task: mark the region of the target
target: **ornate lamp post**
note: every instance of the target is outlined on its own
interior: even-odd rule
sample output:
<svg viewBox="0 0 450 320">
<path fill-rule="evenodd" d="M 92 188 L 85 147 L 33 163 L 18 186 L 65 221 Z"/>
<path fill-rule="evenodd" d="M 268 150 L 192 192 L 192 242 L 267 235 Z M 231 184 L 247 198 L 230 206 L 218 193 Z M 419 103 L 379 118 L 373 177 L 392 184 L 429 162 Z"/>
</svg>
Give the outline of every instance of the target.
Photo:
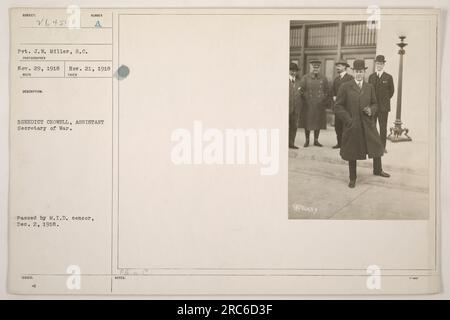
<svg viewBox="0 0 450 320">
<path fill-rule="evenodd" d="M 403 56 L 405 53 L 404 47 L 408 44 L 404 42 L 405 36 L 400 36 L 400 43 L 396 43 L 401 49 L 397 52 L 400 56 L 399 65 L 398 84 L 397 95 L 397 100 L 396 119 L 394 123 L 394 127 L 390 127 L 390 133 L 388 139 L 392 142 L 396 142 L 409 141 L 413 140 L 408 135 L 409 129 L 402 127 L 401 115 L 402 99 L 402 87 L 403 65 Z"/>
</svg>

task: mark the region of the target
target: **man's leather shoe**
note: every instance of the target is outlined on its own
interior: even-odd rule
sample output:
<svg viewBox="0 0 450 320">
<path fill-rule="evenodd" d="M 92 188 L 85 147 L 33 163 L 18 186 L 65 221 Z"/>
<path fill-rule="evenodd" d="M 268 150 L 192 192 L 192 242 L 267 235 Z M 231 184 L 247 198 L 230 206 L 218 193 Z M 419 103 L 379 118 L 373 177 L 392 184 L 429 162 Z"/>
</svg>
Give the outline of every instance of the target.
<svg viewBox="0 0 450 320">
<path fill-rule="evenodd" d="M 309 141 L 306 141 L 303 146 L 304 148 L 305 146 L 305 148 L 309 146 Z"/>
<path fill-rule="evenodd" d="M 314 142 L 314 146 L 322 147 L 322 143 L 321 145 L 317 140 L 315 141 Z"/>
<path fill-rule="evenodd" d="M 341 146 L 338 144 L 332 147 L 334 149 L 339 149 Z"/>
<path fill-rule="evenodd" d="M 390 176 L 391 175 L 383 171 L 382 171 L 378 173 L 374 173 L 374 175 L 383 177 L 385 178 L 389 178 Z"/>
<path fill-rule="evenodd" d="M 356 182 L 356 180 L 350 180 L 349 184 L 348 185 L 349 188 L 355 188 Z"/>
<path fill-rule="evenodd" d="M 289 148 L 292 149 L 298 149 L 300 148 L 294 145 L 289 145 Z"/>
</svg>

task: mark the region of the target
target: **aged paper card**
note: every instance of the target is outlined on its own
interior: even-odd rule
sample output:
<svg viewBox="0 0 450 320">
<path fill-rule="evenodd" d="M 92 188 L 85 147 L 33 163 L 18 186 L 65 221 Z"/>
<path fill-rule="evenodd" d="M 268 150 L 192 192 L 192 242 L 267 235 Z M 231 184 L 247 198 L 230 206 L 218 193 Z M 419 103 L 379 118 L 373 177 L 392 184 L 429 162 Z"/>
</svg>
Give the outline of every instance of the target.
<svg viewBox="0 0 450 320">
<path fill-rule="evenodd" d="M 361 294 L 432 293 L 439 292 L 438 186 L 438 10 L 424 10 L 302 9 L 112 9 L 71 7 L 67 8 L 15 8 L 10 11 L 11 38 L 10 79 L 10 211 L 9 290 L 16 294 L 228 294 L 269 295 L 317 293 Z M 340 80 L 346 73 L 349 81 Z"/>
</svg>

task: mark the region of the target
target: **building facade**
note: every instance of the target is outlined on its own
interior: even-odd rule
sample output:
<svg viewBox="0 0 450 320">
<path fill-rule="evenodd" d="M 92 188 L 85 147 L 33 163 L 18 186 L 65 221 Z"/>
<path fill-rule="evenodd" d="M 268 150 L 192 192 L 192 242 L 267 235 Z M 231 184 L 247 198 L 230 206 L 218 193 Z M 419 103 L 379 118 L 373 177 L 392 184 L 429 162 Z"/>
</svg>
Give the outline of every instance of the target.
<svg viewBox="0 0 450 320">
<path fill-rule="evenodd" d="M 366 81 L 370 73 L 374 72 L 374 59 L 376 55 L 376 28 L 369 28 L 366 21 L 327 22 L 321 21 L 315 22 L 291 21 L 290 36 L 290 62 L 296 63 L 300 69 L 299 76 L 309 72 L 309 61 L 314 60 L 319 60 L 322 62 L 321 73 L 331 82 L 336 75 L 335 66 L 335 62 L 341 59 L 346 60 L 351 65 L 355 59 L 363 59 L 368 67 L 366 74 Z M 352 73 L 350 68 L 348 73 Z"/>
</svg>

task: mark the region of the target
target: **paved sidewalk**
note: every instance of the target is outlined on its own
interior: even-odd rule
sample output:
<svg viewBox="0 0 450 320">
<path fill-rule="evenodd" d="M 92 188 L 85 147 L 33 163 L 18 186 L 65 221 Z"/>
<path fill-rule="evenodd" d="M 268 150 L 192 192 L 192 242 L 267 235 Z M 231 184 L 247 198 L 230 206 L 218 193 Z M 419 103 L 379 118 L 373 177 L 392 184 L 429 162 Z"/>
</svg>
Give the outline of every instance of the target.
<svg viewBox="0 0 450 320">
<path fill-rule="evenodd" d="M 297 150 L 289 149 L 289 218 L 294 219 L 428 219 L 428 144 L 416 141 L 396 143 L 387 142 L 388 153 L 382 157 L 383 165 L 383 170 L 391 174 L 390 179 L 372 175 L 372 160 L 358 161 L 358 178 L 354 189 L 348 188 L 348 163 L 342 160 L 339 154 L 339 150 L 330 148 L 337 143 L 333 127 L 322 131 L 319 140 L 324 147 L 316 147 L 311 145 L 307 148 L 303 148 L 304 138 L 304 131 L 299 128 L 295 144 L 301 148 Z"/>
</svg>

